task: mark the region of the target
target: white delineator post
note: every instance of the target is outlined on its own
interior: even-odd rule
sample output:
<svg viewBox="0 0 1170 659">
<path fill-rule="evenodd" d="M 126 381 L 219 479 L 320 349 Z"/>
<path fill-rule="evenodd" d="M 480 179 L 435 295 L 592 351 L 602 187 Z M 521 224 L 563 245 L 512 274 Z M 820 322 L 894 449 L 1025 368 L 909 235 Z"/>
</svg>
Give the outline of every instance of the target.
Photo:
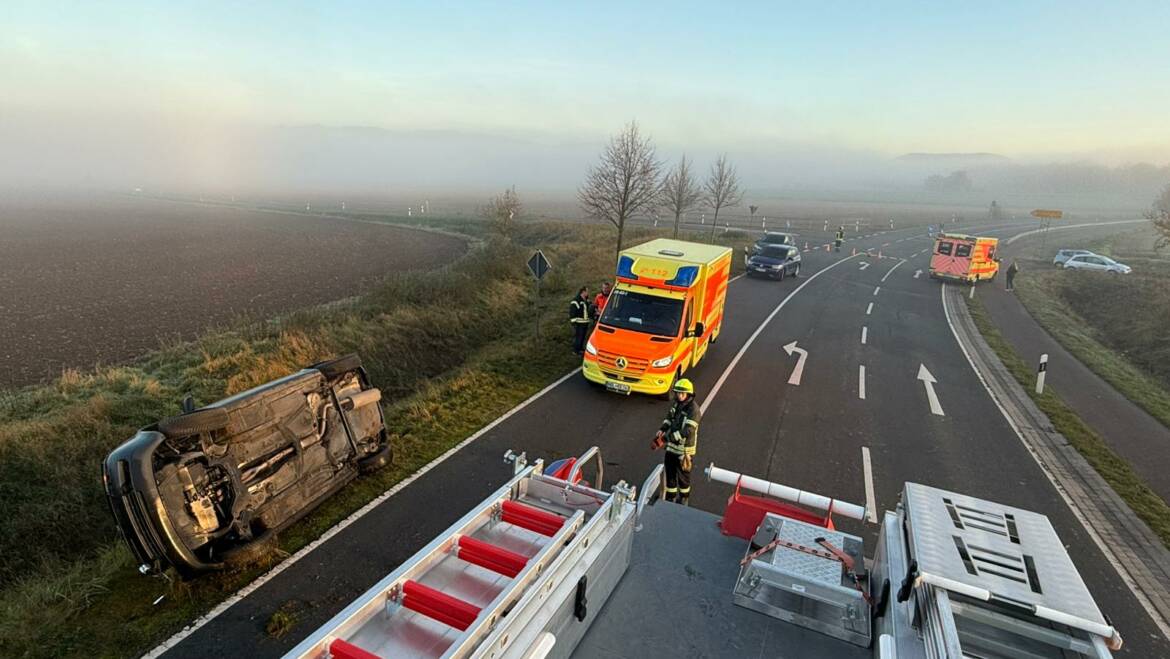
<svg viewBox="0 0 1170 659">
<path fill-rule="evenodd" d="M 712 463 L 705 471 L 709 480 L 736 486 L 772 497 L 861 521 L 866 520 L 866 508 L 862 506 L 761 479 L 744 475 L 717 467 Z"/>
<path fill-rule="evenodd" d="M 1045 383 L 1047 367 L 1049 355 L 1045 353 L 1041 355 L 1039 364 L 1035 390 L 1038 395 L 1043 393 Z"/>
</svg>

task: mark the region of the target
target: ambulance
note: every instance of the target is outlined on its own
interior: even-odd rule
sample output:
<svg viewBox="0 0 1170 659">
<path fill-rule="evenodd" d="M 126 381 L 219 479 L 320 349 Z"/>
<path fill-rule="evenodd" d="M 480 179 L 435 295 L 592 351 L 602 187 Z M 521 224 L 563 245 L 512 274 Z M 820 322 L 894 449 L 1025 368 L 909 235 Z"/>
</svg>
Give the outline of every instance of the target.
<svg viewBox="0 0 1170 659">
<path fill-rule="evenodd" d="M 974 284 L 979 281 L 993 279 L 999 271 L 999 264 L 996 254 L 999 239 L 990 237 L 979 237 L 949 233 L 940 233 L 936 239 L 929 267 L 929 274 L 933 278 Z"/>
<path fill-rule="evenodd" d="M 583 377 L 616 393 L 666 394 L 677 379 L 699 362 L 721 331 L 732 257 L 731 248 L 666 239 L 656 239 L 621 252 L 618 259 L 616 285 L 587 344 L 583 364 Z"/>
</svg>

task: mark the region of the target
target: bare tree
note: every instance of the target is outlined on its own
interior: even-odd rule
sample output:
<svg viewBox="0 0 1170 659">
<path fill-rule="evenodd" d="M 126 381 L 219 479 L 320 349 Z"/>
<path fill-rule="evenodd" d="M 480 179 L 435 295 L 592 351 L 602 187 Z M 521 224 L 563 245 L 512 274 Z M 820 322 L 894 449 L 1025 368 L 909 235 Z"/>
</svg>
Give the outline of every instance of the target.
<svg viewBox="0 0 1170 659">
<path fill-rule="evenodd" d="M 514 185 L 489 200 L 487 204 L 480 209 L 481 215 L 491 223 L 493 230 L 506 236 L 511 232 L 513 219 L 521 213 L 521 202 Z"/>
<path fill-rule="evenodd" d="M 651 209 L 659 200 L 659 179 L 662 163 L 656 159 L 655 148 L 650 138 L 641 134 L 636 122 L 630 122 L 620 133 L 613 137 L 601 155 L 600 162 L 588 171 L 585 182 L 578 190 L 579 203 L 589 218 L 611 222 L 618 231 L 616 251 L 620 255 L 626 221 Z"/>
<path fill-rule="evenodd" d="M 711 238 L 713 239 L 720 209 L 738 206 L 742 201 L 743 193 L 740 189 L 737 172 L 734 166 L 728 163 L 726 154 L 722 154 L 712 166 L 708 178 L 704 184 L 705 196 L 704 200 L 707 206 L 713 209 L 714 213 L 711 232 Z"/>
<path fill-rule="evenodd" d="M 1160 249 L 1170 244 L 1170 183 L 1163 188 L 1156 200 L 1147 215 L 1160 236 L 1156 244 L 1156 249 Z"/>
<path fill-rule="evenodd" d="M 671 169 L 664 179 L 661 192 L 661 205 L 674 217 L 673 234 L 674 239 L 678 237 L 681 217 L 696 207 L 701 200 L 702 190 L 692 174 L 691 165 L 684 153 L 677 166 Z"/>
</svg>

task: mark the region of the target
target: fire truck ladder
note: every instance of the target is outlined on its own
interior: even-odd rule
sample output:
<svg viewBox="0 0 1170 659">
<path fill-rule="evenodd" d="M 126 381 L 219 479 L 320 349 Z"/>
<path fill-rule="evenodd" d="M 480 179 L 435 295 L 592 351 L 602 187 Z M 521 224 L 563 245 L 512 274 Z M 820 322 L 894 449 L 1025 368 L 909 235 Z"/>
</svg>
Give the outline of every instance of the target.
<svg viewBox="0 0 1170 659">
<path fill-rule="evenodd" d="M 604 467 L 597 446 L 578 458 L 566 461 L 554 474 L 545 474 L 542 460 L 528 465 L 525 455 L 505 454 L 505 461 L 513 463 L 514 475 L 511 480 L 287 654 L 286 658 L 372 659 L 378 657 L 542 657 L 555 645 L 573 647 L 586 626 L 578 623 L 579 633 L 565 631 L 571 616 L 582 622 L 593 607 L 598 608 L 608 595 L 589 588 L 594 571 L 619 569 L 613 583 L 626 568 L 636 514 L 662 480 L 660 467 L 648 478 L 641 500 L 635 501 L 636 491 L 621 481 L 608 493 L 600 490 Z M 581 479 L 583 466 L 596 459 L 597 481 L 592 487 Z"/>
</svg>

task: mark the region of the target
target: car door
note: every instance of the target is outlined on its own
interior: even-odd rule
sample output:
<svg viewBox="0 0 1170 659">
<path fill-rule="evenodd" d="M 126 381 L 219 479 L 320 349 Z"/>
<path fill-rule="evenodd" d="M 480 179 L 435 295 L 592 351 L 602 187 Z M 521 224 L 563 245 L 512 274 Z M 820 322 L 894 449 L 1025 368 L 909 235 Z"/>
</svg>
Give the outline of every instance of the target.
<svg viewBox="0 0 1170 659">
<path fill-rule="evenodd" d="M 1089 265 L 1083 256 L 1074 256 L 1065 261 L 1065 268 L 1072 269 L 1088 269 Z"/>
</svg>

